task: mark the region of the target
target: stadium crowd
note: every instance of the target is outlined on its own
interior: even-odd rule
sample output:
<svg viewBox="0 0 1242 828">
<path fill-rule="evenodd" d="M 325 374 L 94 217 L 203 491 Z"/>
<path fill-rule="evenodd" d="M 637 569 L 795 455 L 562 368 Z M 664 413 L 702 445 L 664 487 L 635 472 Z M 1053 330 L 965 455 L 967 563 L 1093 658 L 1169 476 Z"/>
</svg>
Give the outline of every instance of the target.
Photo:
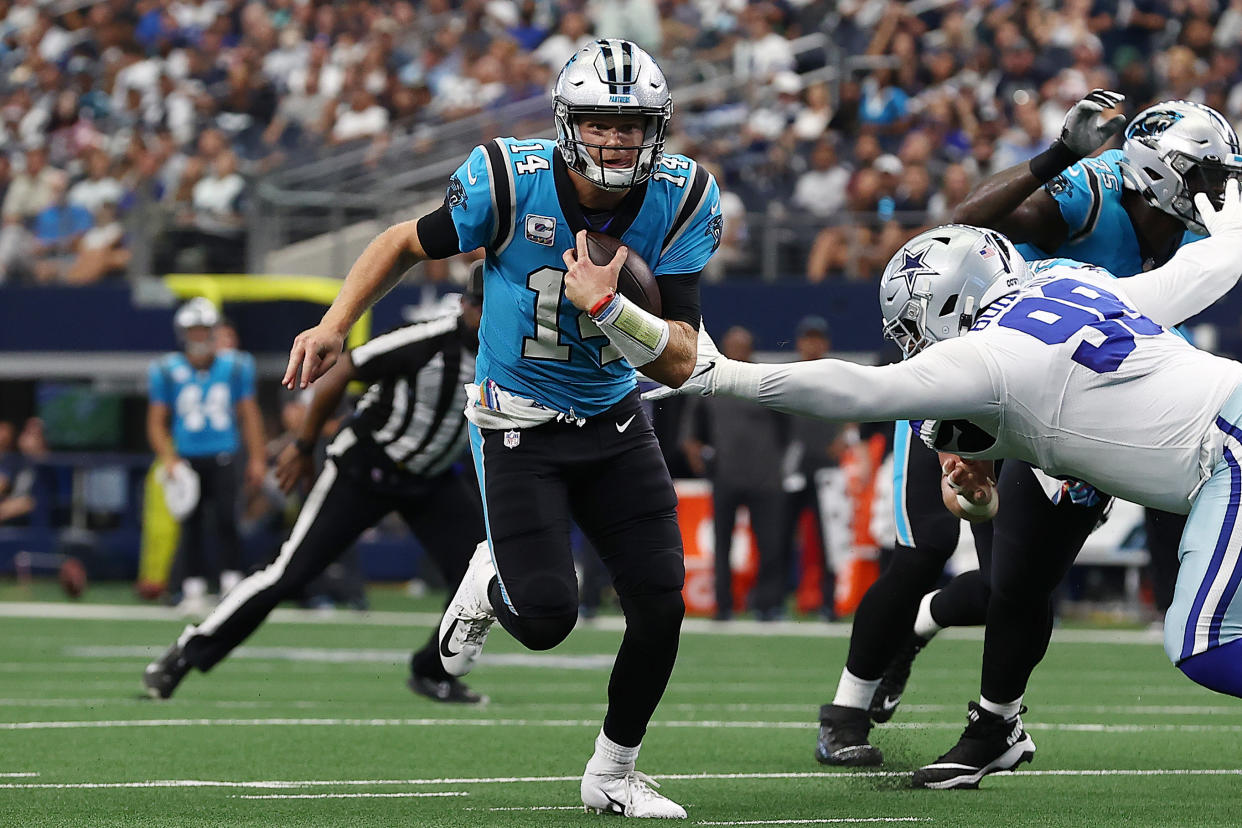
<svg viewBox="0 0 1242 828">
<path fill-rule="evenodd" d="M 244 270 L 245 199 L 258 176 L 351 146 L 383 148 L 396 136 L 547 93 L 555 71 L 578 46 L 597 35 L 631 38 L 656 54 L 680 89 L 689 81 L 732 76 L 737 91 L 679 106 L 672 147 L 713 164 L 725 193 L 726 235 L 717 273 L 754 274 L 767 221 L 785 228 L 779 271 L 811 279 L 872 279 L 893 250 L 922 227 L 944 220 L 979 178 L 1034 155 L 1054 138 L 1066 109 L 1092 87 L 1121 90 L 1129 114 L 1158 99 L 1182 98 L 1210 104 L 1235 122 L 1242 119 L 1242 0 L 1131 0 L 899 2 L 858 0 L 771 3 L 734 0 L 638 0 L 554 3 L 544 0 L 313 3 L 289 0 L 113 0 L 71 7 L 25 0 L 0 1 L 0 280 L 85 284 L 132 270 Z M 134 233 L 149 235 L 151 255 L 131 260 Z"/>
</svg>

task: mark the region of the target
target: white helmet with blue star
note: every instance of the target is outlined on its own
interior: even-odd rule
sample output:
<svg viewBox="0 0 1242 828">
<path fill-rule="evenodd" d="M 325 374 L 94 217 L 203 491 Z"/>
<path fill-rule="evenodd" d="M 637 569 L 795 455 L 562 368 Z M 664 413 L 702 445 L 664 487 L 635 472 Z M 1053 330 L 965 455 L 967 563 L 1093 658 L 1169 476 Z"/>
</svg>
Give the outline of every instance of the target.
<svg viewBox="0 0 1242 828">
<path fill-rule="evenodd" d="M 890 260 L 881 278 L 879 296 L 884 322 L 884 335 L 895 342 L 907 358 L 933 343 L 958 336 L 968 330 L 985 307 L 1018 288 L 1030 278 L 1030 272 L 1025 262 L 1007 238 L 998 232 L 966 225 L 946 225 L 922 233 L 904 245 Z"/>
</svg>

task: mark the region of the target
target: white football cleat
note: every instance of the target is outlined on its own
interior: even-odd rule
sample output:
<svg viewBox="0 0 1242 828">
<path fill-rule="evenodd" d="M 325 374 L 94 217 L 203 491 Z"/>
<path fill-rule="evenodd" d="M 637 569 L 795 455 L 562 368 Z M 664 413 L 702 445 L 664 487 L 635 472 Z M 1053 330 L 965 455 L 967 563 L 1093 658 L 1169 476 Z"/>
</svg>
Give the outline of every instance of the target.
<svg viewBox="0 0 1242 828">
<path fill-rule="evenodd" d="M 654 779 L 638 771 L 632 770 L 615 774 L 585 773 L 581 785 L 581 796 L 587 813 L 622 815 L 626 817 L 645 818 L 686 819 L 687 814 L 684 808 L 656 791 L 659 785 Z"/>
<path fill-rule="evenodd" d="M 480 655 L 488 633 L 495 620 L 495 614 L 487 595 L 489 584 L 496 572 L 486 539 L 477 546 L 469 565 L 455 594 L 443 617 L 439 627 L 439 646 L 441 661 L 446 671 L 452 676 L 464 676 L 472 670 Z"/>
</svg>

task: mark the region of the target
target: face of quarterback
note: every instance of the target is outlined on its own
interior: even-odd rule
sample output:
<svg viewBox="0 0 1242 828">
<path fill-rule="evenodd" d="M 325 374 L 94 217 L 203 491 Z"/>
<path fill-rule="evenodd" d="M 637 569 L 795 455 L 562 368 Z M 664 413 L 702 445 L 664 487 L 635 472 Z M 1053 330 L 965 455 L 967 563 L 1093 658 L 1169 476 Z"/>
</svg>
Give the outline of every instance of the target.
<svg viewBox="0 0 1242 828">
<path fill-rule="evenodd" d="M 607 169 L 630 169 L 636 164 L 644 137 L 646 117 L 634 115 L 597 115 L 581 116 L 578 126 L 580 140 L 587 145 L 587 151 L 594 162 Z"/>
</svg>

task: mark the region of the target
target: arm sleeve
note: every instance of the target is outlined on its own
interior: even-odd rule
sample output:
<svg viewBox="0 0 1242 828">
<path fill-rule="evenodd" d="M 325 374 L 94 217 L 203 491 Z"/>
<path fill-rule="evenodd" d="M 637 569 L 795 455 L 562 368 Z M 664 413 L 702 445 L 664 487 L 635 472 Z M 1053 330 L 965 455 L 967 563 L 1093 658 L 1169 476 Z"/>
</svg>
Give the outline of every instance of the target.
<svg viewBox="0 0 1242 828">
<path fill-rule="evenodd" d="M 701 316 L 699 285 L 701 272 L 669 275 L 657 279 L 663 310 L 662 317 L 668 320 L 687 322 L 697 331 L 699 327 Z"/>
<path fill-rule="evenodd" d="M 425 252 L 431 260 L 448 258 L 461 252 L 460 243 L 456 226 L 453 221 L 452 212 L 446 200 L 438 209 L 422 217 L 417 224 L 418 238 Z"/>
<path fill-rule="evenodd" d="M 1225 295 L 1242 276 L 1242 261 L 1237 252 L 1242 245 L 1242 233 L 1230 232 L 1182 246 L 1168 263 L 1151 271 L 1119 280 L 1117 284 L 1134 308 L 1158 324 L 1168 327 L 1179 324 L 1200 312 Z"/>
<path fill-rule="evenodd" d="M 255 363 L 253 357 L 247 352 L 236 352 L 237 368 L 235 375 L 234 402 L 240 402 L 255 397 Z"/>
<path fill-rule="evenodd" d="M 748 399 L 783 412 L 845 422 L 928 419 L 969 419 L 997 411 L 1001 398 L 980 348 L 964 336 L 937 344 L 906 362 L 883 366 L 867 366 L 831 359 L 775 365 L 724 362 L 722 374 L 717 380 L 716 394 Z"/>
<path fill-rule="evenodd" d="M 169 390 L 165 382 L 165 376 L 159 360 L 151 364 L 148 370 L 148 390 L 150 402 L 171 405 L 169 398 Z"/>
<path fill-rule="evenodd" d="M 724 221 L 720 206 L 720 193 L 714 178 L 699 166 L 686 199 L 690 205 L 688 218 L 682 221 L 680 216 L 676 219 L 653 272 L 658 277 L 676 274 L 696 274 L 702 271 L 720 244 L 722 237 Z M 694 189 L 700 189 L 697 198 Z M 699 184 L 699 175 L 703 183 Z"/>
<path fill-rule="evenodd" d="M 487 150 L 482 146 L 476 146 L 450 179 L 445 199 L 458 237 L 459 252 L 467 252 L 489 245 L 497 235 L 496 219 L 493 201 L 491 174 Z"/>
</svg>

